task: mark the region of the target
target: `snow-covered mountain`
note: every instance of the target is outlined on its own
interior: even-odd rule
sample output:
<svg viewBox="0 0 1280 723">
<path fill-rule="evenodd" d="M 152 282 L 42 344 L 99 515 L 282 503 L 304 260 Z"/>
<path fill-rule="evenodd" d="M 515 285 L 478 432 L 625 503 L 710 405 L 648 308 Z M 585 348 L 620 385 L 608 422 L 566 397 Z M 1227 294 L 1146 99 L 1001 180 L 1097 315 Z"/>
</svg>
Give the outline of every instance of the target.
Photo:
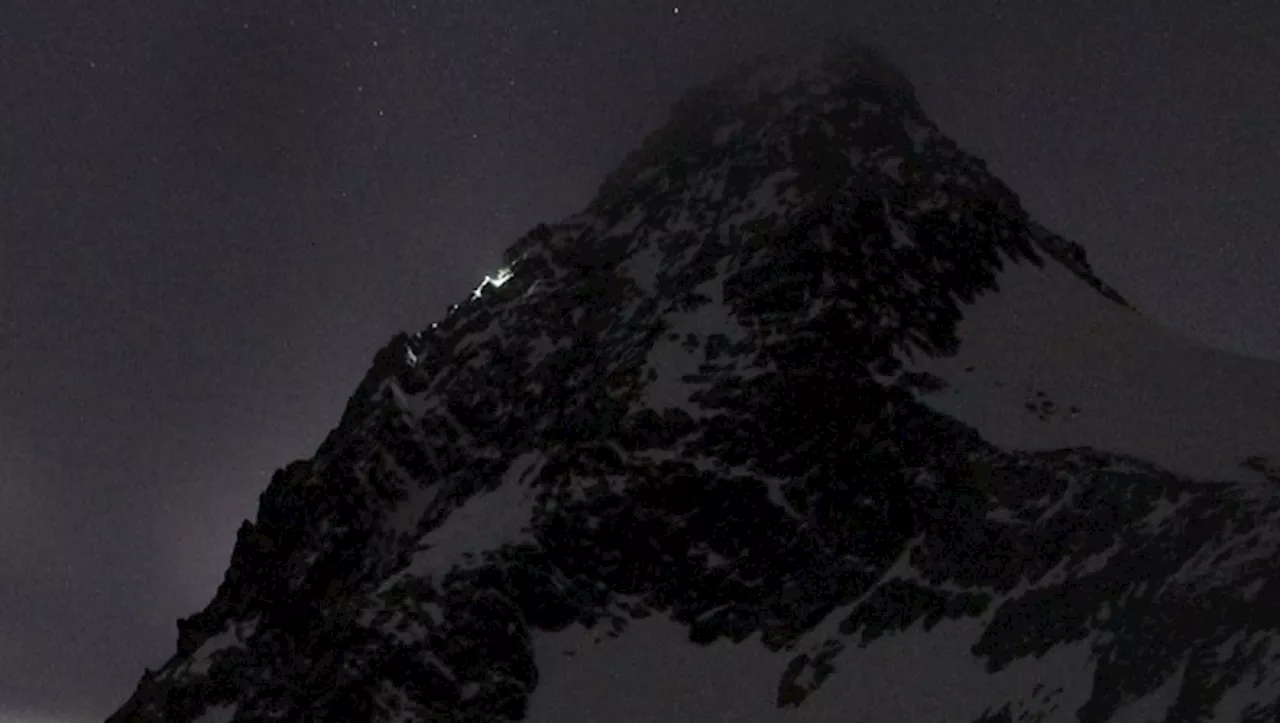
<svg viewBox="0 0 1280 723">
<path fill-rule="evenodd" d="M 539 723 L 777 721 L 1275 721 L 1280 716 L 1279 475 L 1267 457 L 1280 451 L 1280 365 L 1246 360 L 1183 340 L 1143 317 L 1091 270 L 1082 249 L 1030 220 L 1013 193 L 925 117 L 907 80 L 875 52 L 840 38 L 795 55 L 759 58 L 686 95 L 665 125 L 608 177 L 588 209 L 558 224 L 538 227 L 510 247 L 503 267 L 436 324 L 384 347 L 316 456 L 278 470 L 261 499 L 256 521 L 242 523 L 224 582 L 206 609 L 180 622 L 176 655 L 145 678 L 111 721 L 535 721 Z"/>
</svg>

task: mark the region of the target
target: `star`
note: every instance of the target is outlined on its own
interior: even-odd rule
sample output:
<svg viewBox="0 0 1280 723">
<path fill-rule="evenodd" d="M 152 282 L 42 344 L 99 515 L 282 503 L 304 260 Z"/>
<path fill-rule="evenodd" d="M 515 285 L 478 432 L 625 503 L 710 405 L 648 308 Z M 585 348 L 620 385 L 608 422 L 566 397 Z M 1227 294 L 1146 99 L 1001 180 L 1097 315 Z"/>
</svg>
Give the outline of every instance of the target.
<svg viewBox="0 0 1280 723">
<path fill-rule="evenodd" d="M 673 14 L 678 15 L 680 12 L 680 8 L 677 6 L 673 8 Z"/>
</svg>

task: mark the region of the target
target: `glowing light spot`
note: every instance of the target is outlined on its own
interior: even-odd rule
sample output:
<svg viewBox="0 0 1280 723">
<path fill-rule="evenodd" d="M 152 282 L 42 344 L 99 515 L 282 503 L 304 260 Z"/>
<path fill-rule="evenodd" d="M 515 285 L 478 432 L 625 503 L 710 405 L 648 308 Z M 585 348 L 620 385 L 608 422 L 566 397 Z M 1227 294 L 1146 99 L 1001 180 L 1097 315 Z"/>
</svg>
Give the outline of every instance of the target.
<svg viewBox="0 0 1280 723">
<path fill-rule="evenodd" d="M 507 282 L 513 275 L 510 267 L 502 267 L 498 271 L 496 276 L 492 276 L 486 275 L 484 279 L 472 293 L 472 299 L 479 299 L 486 287 L 491 286 L 496 288 L 501 286 Z"/>
</svg>

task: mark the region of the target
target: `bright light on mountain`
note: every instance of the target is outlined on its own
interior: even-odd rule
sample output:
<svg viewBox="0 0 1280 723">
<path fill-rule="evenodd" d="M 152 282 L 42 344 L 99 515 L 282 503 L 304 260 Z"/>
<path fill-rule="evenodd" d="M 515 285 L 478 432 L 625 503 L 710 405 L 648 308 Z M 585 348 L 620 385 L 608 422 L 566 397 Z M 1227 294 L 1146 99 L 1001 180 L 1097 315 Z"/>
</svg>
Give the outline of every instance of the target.
<svg viewBox="0 0 1280 723">
<path fill-rule="evenodd" d="M 513 276 L 513 274 L 510 267 L 501 267 L 498 271 L 496 276 L 492 276 L 486 275 L 483 281 L 477 286 L 472 295 L 472 299 L 479 299 L 483 291 L 487 286 L 500 287 Z"/>
</svg>

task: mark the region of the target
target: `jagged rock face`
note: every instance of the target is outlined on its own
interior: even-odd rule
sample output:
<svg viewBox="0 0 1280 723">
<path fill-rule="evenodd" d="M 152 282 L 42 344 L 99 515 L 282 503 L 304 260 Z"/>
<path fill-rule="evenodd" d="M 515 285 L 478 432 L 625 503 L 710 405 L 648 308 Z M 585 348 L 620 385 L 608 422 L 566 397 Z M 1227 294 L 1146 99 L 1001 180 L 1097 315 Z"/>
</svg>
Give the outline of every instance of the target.
<svg viewBox="0 0 1280 723">
<path fill-rule="evenodd" d="M 422 333 L 395 338 L 381 353 L 317 455 L 274 474 L 254 522 L 242 525 L 225 581 L 205 611 L 179 622 L 178 652 L 158 673 L 149 673 L 112 721 L 391 721 L 594 720 L 636 680 L 706 651 L 761 663 L 720 687 L 713 717 L 672 697 L 660 715 L 636 703 L 610 715 L 625 722 L 648 720 L 1128 720 L 1152 703 L 1155 720 L 1277 719 L 1280 676 L 1269 667 L 1277 654 L 1274 567 L 1279 507 L 1271 486 L 1193 480 L 1123 454 L 1094 448 L 1003 450 L 970 425 L 928 403 L 950 383 L 914 362 L 955 355 L 965 343 L 958 326 L 972 303 L 997 294 L 1008 268 L 1054 266 L 1117 314 L 1135 313 L 1090 270 L 1081 249 L 1028 220 L 1015 195 L 930 123 L 898 71 L 862 46 L 836 41 L 797 59 L 766 58 L 736 70 L 678 103 L 670 121 L 608 178 L 588 210 L 557 225 L 538 227 L 509 249 L 506 270 Z M 948 639 L 975 684 L 889 676 L 858 688 L 883 653 Z M 678 631 L 673 644 L 566 706 L 565 684 L 611 668 L 567 660 L 654 643 L 659 624 Z M 585 633 L 592 643 L 571 652 L 567 640 Z M 1035 667 L 1057 655 L 1074 668 Z"/>
</svg>

